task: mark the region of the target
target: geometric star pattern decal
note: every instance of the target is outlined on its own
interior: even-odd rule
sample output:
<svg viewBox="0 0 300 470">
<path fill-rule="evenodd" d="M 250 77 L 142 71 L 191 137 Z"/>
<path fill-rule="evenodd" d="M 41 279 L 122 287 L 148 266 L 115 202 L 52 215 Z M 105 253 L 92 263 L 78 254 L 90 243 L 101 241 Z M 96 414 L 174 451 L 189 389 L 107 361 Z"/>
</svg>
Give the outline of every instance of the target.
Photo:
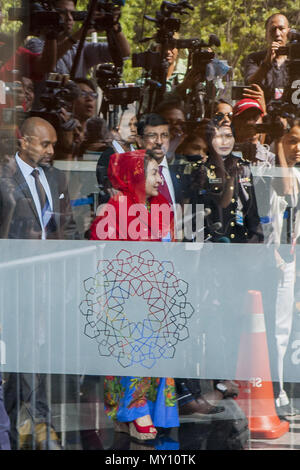
<svg viewBox="0 0 300 470">
<path fill-rule="evenodd" d="M 189 336 L 188 319 L 194 314 L 194 307 L 187 301 L 188 285 L 183 279 L 178 279 L 174 273 L 173 262 L 156 260 L 151 251 L 147 250 L 134 254 L 126 250 L 121 250 L 113 260 L 99 260 L 96 275 L 85 280 L 84 285 L 86 295 L 79 307 L 86 320 L 84 334 L 98 343 L 99 356 L 114 356 L 119 363 L 124 368 L 139 364 L 146 368 L 151 369 L 159 359 L 169 359 L 175 356 L 177 342 L 186 340 Z M 132 321 L 130 313 L 135 298 L 140 300 L 137 304 L 143 310 L 138 313 L 140 321 Z"/>
</svg>

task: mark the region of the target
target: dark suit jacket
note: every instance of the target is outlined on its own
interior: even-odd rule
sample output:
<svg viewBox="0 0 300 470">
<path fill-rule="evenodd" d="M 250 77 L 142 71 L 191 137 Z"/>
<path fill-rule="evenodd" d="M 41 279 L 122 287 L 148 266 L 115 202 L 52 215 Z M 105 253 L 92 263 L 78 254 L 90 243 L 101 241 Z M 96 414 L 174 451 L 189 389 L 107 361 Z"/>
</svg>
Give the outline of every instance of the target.
<svg viewBox="0 0 300 470">
<path fill-rule="evenodd" d="M 175 161 L 171 164 L 169 164 L 169 169 L 170 175 L 173 185 L 175 197 L 175 200 L 176 204 L 182 204 L 187 192 L 187 178 L 185 174 L 184 173 L 185 165 L 181 164 L 178 163 L 175 158 Z"/>
<path fill-rule="evenodd" d="M 0 238 L 29 239 L 41 239 L 42 231 L 37 211 L 29 188 L 24 177 L 17 164 L 14 157 L 7 163 L 0 165 Z M 79 237 L 73 217 L 66 181 L 63 173 L 54 167 L 48 168 L 45 167 L 44 170 L 51 192 L 53 204 L 53 210 L 56 228 L 47 238 L 56 239 L 78 239 Z"/>
</svg>

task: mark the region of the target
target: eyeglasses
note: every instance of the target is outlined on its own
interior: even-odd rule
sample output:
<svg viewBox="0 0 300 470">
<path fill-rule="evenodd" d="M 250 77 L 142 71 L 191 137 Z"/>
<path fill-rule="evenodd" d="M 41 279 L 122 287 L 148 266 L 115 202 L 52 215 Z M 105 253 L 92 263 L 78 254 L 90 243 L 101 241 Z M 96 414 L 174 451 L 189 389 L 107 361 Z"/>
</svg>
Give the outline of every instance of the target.
<svg viewBox="0 0 300 470">
<path fill-rule="evenodd" d="M 80 93 L 81 96 L 86 97 L 90 96 L 91 97 L 95 99 L 99 98 L 98 97 L 98 93 L 94 92 L 90 92 L 82 90 Z"/>
<path fill-rule="evenodd" d="M 159 135 L 155 133 L 147 133 L 149 134 L 144 134 L 144 138 L 145 138 L 150 141 L 156 141 L 160 138 L 162 140 L 168 140 L 169 138 L 169 133 L 163 133 Z"/>
<path fill-rule="evenodd" d="M 224 118 L 226 116 L 230 119 L 232 119 L 233 115 L 233 112 L 226 113 L 218 112 L 219 113 L 215 113 L 215 117 L 220 119 L 220 120 Z"/>
</svg>

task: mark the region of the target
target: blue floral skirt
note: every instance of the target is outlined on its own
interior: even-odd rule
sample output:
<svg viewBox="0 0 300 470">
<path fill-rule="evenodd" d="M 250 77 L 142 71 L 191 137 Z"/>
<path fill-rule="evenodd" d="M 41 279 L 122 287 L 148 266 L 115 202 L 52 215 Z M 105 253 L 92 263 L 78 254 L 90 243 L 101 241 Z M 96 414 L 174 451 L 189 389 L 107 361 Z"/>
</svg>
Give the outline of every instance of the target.
<svg viewBox="0 0 300 470">
<path fill-rule="evenodd" d="M 177 408 L 176 393 L 174 379 L 170 378 L 133 377 L 106 376 L 104 382 L 104 398 L 105 412 L 113 419 L 122 422 L 130 422 L 138 418 L 150 414 L 154 426 L 166 428 L 179 426 L 178 407 Z"/>
</svg>

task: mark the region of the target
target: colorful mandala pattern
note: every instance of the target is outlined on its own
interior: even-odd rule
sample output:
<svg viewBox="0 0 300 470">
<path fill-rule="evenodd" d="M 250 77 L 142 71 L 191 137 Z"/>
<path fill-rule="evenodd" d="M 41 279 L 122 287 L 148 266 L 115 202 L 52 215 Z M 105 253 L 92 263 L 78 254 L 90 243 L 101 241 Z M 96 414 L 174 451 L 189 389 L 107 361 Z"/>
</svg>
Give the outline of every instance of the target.
<svg viewBox="0 0 300 470">
<path fill-rule="evenodd" d="M 170 359 L 174 357 L 176 344 L 189 338 L 188 319 L 194 314 L 194 307 L 187 301 L 188 285 L 183 279 L 178 279 L 174 273 L 173 262 L 156 260 L 151 252 L 147 250 L 134 254 L 126 250 L 120 250 L 115 259 L 99 261 L 96 275 L 84 281 L 86 296 L 79 307 L 86 320 L 84 332 L 87 337 L 97 340 L 100 356 L 114 356 L 123 368 L 138 364 L 150 369 L 156 364 L 159 359 Z M 137 322 L 131 321 L 126 310 L 126 303 L 135 296 L 143 301 L 144 305 L 141 320 Z"/>
</svg>

